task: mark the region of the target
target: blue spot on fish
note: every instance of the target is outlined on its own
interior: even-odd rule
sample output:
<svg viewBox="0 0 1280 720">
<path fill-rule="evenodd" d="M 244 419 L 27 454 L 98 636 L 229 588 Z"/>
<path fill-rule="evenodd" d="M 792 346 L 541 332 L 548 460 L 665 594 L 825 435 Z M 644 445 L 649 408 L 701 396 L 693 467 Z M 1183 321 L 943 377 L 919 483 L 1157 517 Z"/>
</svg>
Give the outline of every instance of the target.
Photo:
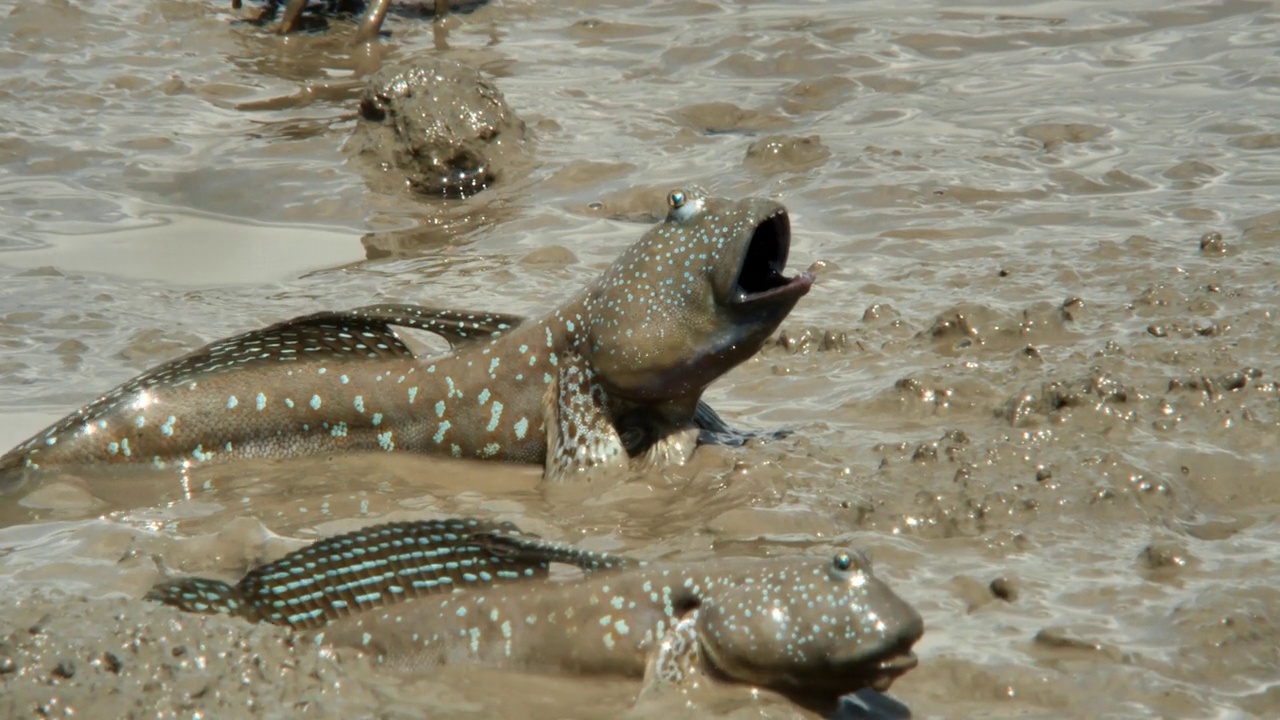
<svg viewBox="0 0 1280 720">
<path fill-rule="evenodd" d="M 413 386 L 408 391 L 408 395 L 409 403 L 413 404 L 416 396 L 418 392 L 418 386 Z"/>
<path fill-rule="evenodd" d="M 231 395 L 228 399 L 227 404 L 227 409 L 234 409 L 238 404 L 238 400 L 235 395 Z"/>
<path fill-rule="evenodd" d="M 160 427 L 161 432 L 167 437 L 172 437 L 174 433 L 174 426 L 176 422 L 176 417 L 171 415 Z"/>
<path fill-rule="evenodd" d="M 518 440 L 523 440 L 527 434 L 529 422 L 527 418 L 523 417 L 514 424 L 515 433 Z"/>
<path fill-rule="evenodd" d="M 362 395 L 357 395 L 354 399 L 354 404 L 355 410 L 359 413 L 364 413 L 364 403 Z"/>
<path fill-rule="evenodd" d="M 265 409 L 267 403 L 267 399 L 264 393 L 259 392 L 256 397 L 256 410 L 261 411 Z"/>
<path fill-rule="evenodd" d="M 380 425 L 383 417 L 382 413 L 374 413 L 372 420 L 372 425 L 376 427 Z"/>
<path fill-rule="evenodd" d="M 442 444 L 446 431 L 452 426 L 449 421 L 446 420 L 441 422 L 433 438 L 436 444 Z"/>
<path fill-rule="evenodd" d="M 480 393 L 478 397 L 478 401 L 481 406 L 487 403 L 490 396 L 490 392 L 488 388 L 484 388 Z"/>
<path fill-rule="evenodd" d="M 392 439 L 393 432 L 389 430 L 377 435 L 377 441 L 384 451 L 390 452 L 394 450 L 394 443 Z"/>
<path fill-rule="evenodd" d="M 488 432 L 494 432 L 499 424 L 503 409 L 503 406 L 501 402 L 495 400 L 492 405 L 490 422 L 486 428 Z"/>
<path fill-rule="evenodd" d="M 317 395 L 313 395 L 311 399 L 310 404 L 313 410 L 319 410 L 322 404 L 321 398 Z"/>
</svg>

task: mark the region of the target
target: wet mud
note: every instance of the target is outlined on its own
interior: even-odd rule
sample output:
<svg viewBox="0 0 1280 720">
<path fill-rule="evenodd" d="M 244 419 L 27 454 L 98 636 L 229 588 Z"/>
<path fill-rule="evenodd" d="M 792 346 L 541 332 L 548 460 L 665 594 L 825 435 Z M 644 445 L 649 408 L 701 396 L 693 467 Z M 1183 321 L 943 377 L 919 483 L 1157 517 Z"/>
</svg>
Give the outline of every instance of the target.
<svg viewBox="0 0 1280 720">
<path fill-rule="evenodd" d="M 0 507 L 0 713 L 114 717 L 154 707 L 175 717 L 252 708 L 265 716 L 659 717 L 686 712 L 683 698 L 636 704 L 636 684 L 456 666 L 406 676 L 349 653 L 300 646 L 284 631 L 221 618 L 187 618 L 139 599 L 165 571 L 234 578 L 313 539 L 381 521 L 474 515 L 515 523 L 548 539 L 650 559 L 804 555 L 850 544 L 870 551 L 878 574 L 925 617 L 919 664 L 890 690 L 917 717 L 1274 717 L 1280 710 L 1280 482 L 1276 253 L 1280 230 L 1273 189 L 1280 181 L 1274 112 L 1275 7 L 1259 2 L 971 7 L 818 2 L 558 3 L 493 2 L 436 24 L 392 13 L 384 41 L 355 48 L 344 33 L 278 37 L 232 23 L 229 9 L 168 0 L 157 3 L 21 3 L 5 13 L 0 90 L 0 338 L 0 444 L 7 448 L 142 369 L 216 339 L 308 311 L 381 302 L 414 302 L 530 314 L 568 297 L 617 256 L 674 186 L 697 183 L 724 197 L 775 196 L 793 215 L 792 267 L 815 266 L 819 280 L 765 349 L 708 390 L 707 400 L 736 426 L 795 429 L 785 439 L 700 449 L 686 466 L 594 485 L 539 488 L 537 470 L 406 458 L 359 457 L 245 464 L 174 474 L 51 475 Z M 412 66 L 420 55 L 456 61 L 485 73 L 537 138 L 533 165 L 466 199 L 441 203 L 375 188 L 344 150 L 365 81 L 382 67 Z M 155 217 L 215 219 L 225 237 L 242 227 L 304 231 L 266 262 L 245 242 L 226 251 L 217 282 L 202 282 L 200 255 L 142 267 Z M 804 717 L 790 702 L 736 688 L 698 699 L 700 716 Z M 86 236 L 119 263 L 75 262 Z M 322 231 L 334 254 L 321 257 L 304 233 Z M 191 238 L 190 225 L 171 219 L 175 245 Z"/>
<path fill-rule="evenodd" d="M 422 58 L 411 68 L 385 68 L 371 76 L 359 103 L 359 118 L 346 150 L 370 172 L 394 176 L 389 180 L 371 180 L 373 188 L 400 185 L 427 197 L 462 199 L 482 191 L 513 171 L 512 165 L 525 155 L 525 125 L 507 104 L 498 88 L 473 68 L 451 61 Z"/>
</svg>

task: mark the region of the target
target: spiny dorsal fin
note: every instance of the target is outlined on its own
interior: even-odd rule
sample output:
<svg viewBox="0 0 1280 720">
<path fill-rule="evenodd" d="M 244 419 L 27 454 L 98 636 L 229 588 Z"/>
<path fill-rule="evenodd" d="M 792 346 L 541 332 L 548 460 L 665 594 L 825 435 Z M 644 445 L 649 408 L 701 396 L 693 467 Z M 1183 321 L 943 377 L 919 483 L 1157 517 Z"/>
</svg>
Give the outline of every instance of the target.
<svg viewBox="0 0 1280 720">
<path fill-rule="evenodd" d="M 256 608 L 246 600 L 239 589 L 222 581 L 196 577 L 166 580 L 156 584 L 143 598 L 155 601 L 189 612 L 205 614 L 225 614 L 242 617 L 255 621 L 259 620 Z"/>
<path fill-rule="evenodd" d="M 106 396 L 122 396 L 160 385 L 171 386 L 244 367 L 285 362 L 324 362 L 336 359 L 349 360 L 362 357 L 381 359 L 414 356 L 386 322 L 376 319 L 370 320 L 351 312 L 323 311 L 289 320 L 214 342 L 186 355 L 164 363 L 118 387 Z"/>
<path fill-rule="evenodd" d="M 159 385 L 178 384 L 235 368 L 281 362 L 312 362 L 362 359 L 413 358 L 413 353 L 397 336 L 393 328 L 399 326 L 433 332 L 453 344 L 500 333 L 522 321 L 520 316 L 439 309 L 422 306 L 393 304 L 368 306 L 342 311 L 323 311 L 291 319 L 212 343 L 189 354 L 160 365 L 117 388 L 112 394 L 125 395 Z"/>
<path fill-rule="evenodd" d="M 435 333 L 448 341 L 454 347 L 471 340 L 489 338 L 519 324 L 524 318 L 512 315 L 439 309 L 413 305 L 389 304 L 367 306 L 344 311 L 323 311 L 287 320 L 212 343 L 188 354 L 161 364 L 115 388 L 68 417 L 49 433 L 40 436 L 63 433 L 111 414 L 120 402 L 135 402 L 135 393 L 154 388 L 172 387 L 231 371 L 281 363 L 296 363 L 413 358 L 414 354 L 395 334 L 394 325 Z M 38 441 L 38 436 L 17 449 L 24 449 Z"/>
<path fill-rule="evenodd" d="M 537 557 L 493 551 L 475 539 L 476 533 L 497 536 L 519 533 L 516 526 L 472 519 L 451 519 L 383 524 L 324 539 L 250 572 L 236 587 L 263 620 L 300 629 L 318 627 L 336 618 L 416 597 L 480 587 L 547 575 L 548 564 Z"/>
<path fill-rule="evenodd" d="M 383 322 L 389 325 L 421 330 L 435 334 L 445 339 L 455 348 L 470 341 L 487 339 L 515 328 L 526 319 L 520 316 L 501 313 L 446 309 L 408 304 L 383 304 L 358 307 L 348 311 L 353 315 L 363 319 Z"/>
<path fill-rule="evenodd" d="M 638 566 L 640 562 L 621 555 L 584 550 L 560 543 L 556 543 L 530 537 L 497 533 L 479 533 L 474 538 L 478 543 L 500 555 L 524 562 L 557 563 L 575 566 L 588 573 L 626 569 Z"/>
<path fill-rule="evenodd" d="M 47 437 L 56 437 L 116 412 L 120 404 L 137 402 L 137 393 L 155 388 L 169 388 L 199 381 L 216 375 L 265 365 L 274 366 L 284 363 L 330 362 L 334 360 L 413 358 L 413 353 L 395 334 L 390 325 L 379 319 L 367 319 L 356 313 L 324 311 L 288 320 L 212 343 L 190 353 L 161 364 L 114 388 L 76 412 L 69 415 L 52 428 L 21 445 L 5 457 L 20 460 L 21 454 Z"/>
</svg>

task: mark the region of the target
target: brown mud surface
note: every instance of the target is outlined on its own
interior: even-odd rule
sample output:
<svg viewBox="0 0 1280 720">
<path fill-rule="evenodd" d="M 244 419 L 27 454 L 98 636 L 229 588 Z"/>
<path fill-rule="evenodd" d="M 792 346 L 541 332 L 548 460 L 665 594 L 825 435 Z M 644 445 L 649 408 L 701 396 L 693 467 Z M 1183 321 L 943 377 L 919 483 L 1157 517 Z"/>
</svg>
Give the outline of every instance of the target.
<svg viewBox="0 0 1280 720">
<path fill-rule="evenodd" d="M 667 717 L 679 706 L 632 703 L 638 685 L 449 666 L 427 676 L 395 676 L 357 656 L 294 643 L 282 630 L 180 615 L 138 600 L 164 568 L 230 578 L 309 539 L 384 520 L 446 515 L 494 516 L 553 539 L 655 559 L 806 553 L 849 542 L 872 551 L 878 573 L 926 617 L 919 666 L 891 689 L 919 717 L 1276 717 L 1280 711 L 1280 284 L 1278 11 L 1266 2 L 986 4 L 712 0 L 662 3 L 496 0 L 438 26 L 402 13 L 388 18 L 389 39 L 363 48 L 346 45 L 350 28 L 285 38 L 231 22 L 227 2 L 52 2 L 12 4 L 0 27 L 0 446 L 9 447 L 143 368 L 217 338 L 303 312 L 389 300 L 538 314 L 583 285 L 640 233 L 670 187 L 697 182 L 724 196 L 774 195 L 793 213 L 792 268 L 821 264 L 818 284 L 793 313 L 780 340 L 710 389 L 708 400 L 736 425 L 797 428 L 785 441 L 700 450 L 689 466 L 600 486 L 539 488 L 536 469 L 381 456 L 238 465 L 175 475 L 55 476 L 0 504 L 0 715 L 106 717 Z M 534 169 L 460 202 L 375 190 L 344 153 L 366 76 L 425 54 L 463 62 L 486 73 L 529 129 Z M 703 716 L 790 717 L 799 711 L 768 696 L 731 688 L 699 705 Z"/>
</svg>

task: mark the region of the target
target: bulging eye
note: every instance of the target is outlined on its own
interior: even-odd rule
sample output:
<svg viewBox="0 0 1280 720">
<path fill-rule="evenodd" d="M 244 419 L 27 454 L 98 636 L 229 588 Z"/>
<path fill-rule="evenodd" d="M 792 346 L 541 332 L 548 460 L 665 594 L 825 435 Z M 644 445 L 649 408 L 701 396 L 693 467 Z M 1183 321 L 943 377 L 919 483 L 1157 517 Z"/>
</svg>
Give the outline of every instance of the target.
<svg viewBox="0 0 1280 720">
<path fill-rule="evenodd" d="M 670 192 L 667 199 L 670 210 L 668 219 L 675 222 L 685 222 L 696 216 L 701 212 L 704 202 L 703 197 L 697 193 L 692 193 L 683 189 L 675 189 Z"/>
<path fill-rule="evenodd" d="M 856 551 L 840 551 L 833 556 L 829 569 L 830 576 L 837 581 L 853 581 L 856 586 L 865 581 L 865 573 L 869 570 L 870 563 L 866 556 Z"/>
</svg>

